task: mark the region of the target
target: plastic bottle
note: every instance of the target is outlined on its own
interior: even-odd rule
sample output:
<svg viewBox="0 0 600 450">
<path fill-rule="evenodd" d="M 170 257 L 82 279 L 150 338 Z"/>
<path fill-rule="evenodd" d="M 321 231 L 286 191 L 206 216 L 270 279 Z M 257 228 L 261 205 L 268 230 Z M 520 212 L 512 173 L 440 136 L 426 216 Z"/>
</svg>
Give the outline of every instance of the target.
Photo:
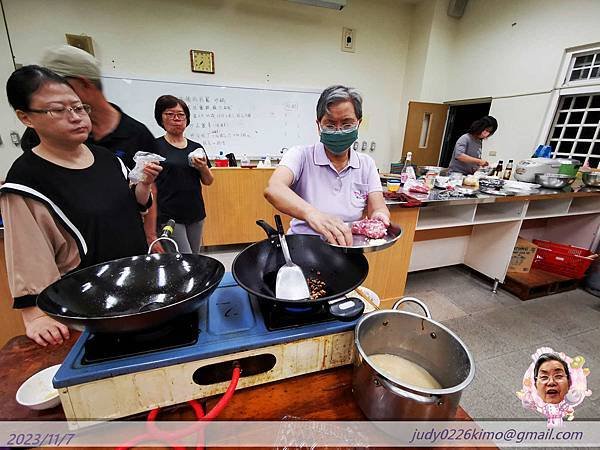
<svg viewBox="0 0 600 450">
<path fill-rule="evenodd" d="M 508 180 L 511 178 L 513 167 L 513 159 L 509 160 L 505 170 L 504 169 L 503 178 L 504 180 Z"/>
<path fill-rule="evenodd" d="M 243 154 L 241 160 L 241 167 L 251 167 L 251 163 L 250 159 L 247 154 Z"/>
<path fill-rule="evenodd" d="M 218 156 L 216 157 L 215 162 L 216 167 L 228 167 L 228 161 L 226 157 L 224 155 L 223 151 L 220 151 Z"/>
<path fill-rule="evenodd" d="M 412 166 L 412 152 L 408 152 L 406 156 L 404 164 L 401 170 L 400 176 L 400 180 L 403 185 L 409 179 L 416 179 L 416 175 Z"/>
</svg>

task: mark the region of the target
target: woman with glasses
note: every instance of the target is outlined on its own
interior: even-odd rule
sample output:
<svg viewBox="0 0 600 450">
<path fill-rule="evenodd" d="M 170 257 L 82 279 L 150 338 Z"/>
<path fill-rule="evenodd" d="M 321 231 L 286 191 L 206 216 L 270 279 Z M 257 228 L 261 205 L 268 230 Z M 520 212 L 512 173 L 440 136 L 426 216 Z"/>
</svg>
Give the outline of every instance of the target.
<svg viewBox="0 0 600 450">
<path fill-rule="evenodd" d="M 341 245 L 352 245 L 352 236 L 350 228 L 346 223 L 359 220 L 366 214 L 369 218 L 379 219 L 389 226 L 389 211 L 386 207 L 381 184 L 374 160 L 370 156 L 353 151 L 351 146 L 358 138 L 358 131 L 362 118 L 362 98 L 355 89 L 339 85 L 326 88 L 319 98 L 316 109 L 316 122 L 321 142 L 306 146 L 293 147 L 285 153 L 279 165 L 271 177 L 265 192 L 266 199 L 282 212 L 293 217 L 290 232 L 298 234 L 320 234 L 329 242 Z"/>
<path fill-rule="evenodd" d="M 565 397 L 570 388 L 571 380 L 569 368 L 566 362 L 556 354 L 550 353 L 543 353 L 538 359 L 534 367 L 534 379 L 537 392 L 541 400 L 546 403 L 557 404 L 561 402 Z"/>
<path fill-rule="evenodd" d="M 115 155 L 102 147 L 84 144 L 91 130 L 90 107 L 82 103 L 65 79 L 45 68 L 37 66 L 26 66 L 17 70 L 10 76 L 6 86 L 8 99 L 20 121 L 26 126 L 34 129 L 39 137 L 40 143 L 20 156 L 12 165 L 0 190 L 0 205 L 5 226 L 4 236 L 8 277 L 15 308 L 21 309 L 27 335 L 41 345 L 60 344 L 70 336 L 67 327 L 44 314 L 36 305 L 36 295 L 64 274 L 74 270 L 115 259 L 147 253 L 147 246 L 140 212 L 146 211 L 151 203 L 150 186 L 162 168 L 150 163 L 144 170 L 147 180 L 130 187 L 125 166 Z"/>
<path fill-rule="evenodd" d="M 210 162 L 202 145 L 188 139 L 184 136 L 185 130 L 190 123 L 190 112 L 186 103 L 182 100 L 171 95 L 163 95 L 157 99 L 154 112 L 155 120 L 167 133 L 156 140 L 156 149 L 166 160 L 162 162 L 163 171 L 157 180 L 158 198 L 158 224 L 165 224 L 170 218 L 176 222 L 172 238 L 177 242 L 180 253 L 199 253 L 200 249 L 203 225 L 206 217 L 201 185 L 212 185 L 213 179 Z M 200 149 L 201 156 L 189 158 L 190 153 Z"/>
</svg>

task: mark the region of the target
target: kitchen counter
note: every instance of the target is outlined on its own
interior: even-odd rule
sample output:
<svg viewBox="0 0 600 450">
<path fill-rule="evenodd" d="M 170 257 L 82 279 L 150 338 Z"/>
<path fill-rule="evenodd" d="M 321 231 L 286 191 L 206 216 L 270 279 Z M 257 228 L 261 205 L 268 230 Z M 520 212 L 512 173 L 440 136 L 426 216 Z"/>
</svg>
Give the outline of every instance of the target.
<svg viewBox="0 0 600 450">
<path fill-rule="evenodd" d="M 424 206 L 429 204 L 442 205 L 463 205 L 485 203 L 508 202 L 519 201 L 561 199 L 567 199 L 585 197 L 596 197 L 600 202 L 600 188 L 596 191 L 587 191 L 585 187 L 581 186 L 573 188 L 569 186 L 561 190 L 551 189 L 540 189 L 532 193 L 525 193 L 508 196 L 500 196 L 481 193 L 477 192 L 472 196 L 461 198 L 450 198 L 444 197 L 442 193 L 445 190 L 434 188 L 427 194 L 409 193 L 409 195 L 421 201 Z M 407 203 L 393 200 L 386 200 L 387 206 L 400 205 Z"/>
<path fill-rule="evenodd" d="M 514 246 L 519 236 L 529 240 L 536 239 L 546 240 L 596 250 L 600 241 L 600 192 L 590 192 L 579 185 L 559 190 L 541 189 L 537 192 L 505 196 L 499 196 L 477 193 L 474 197 L 446 199 L 440 197 L 441 190 L 435 188 L 427 195 L 409 194 L 422 201 L 421 208 L 408 208 L 401 202 L 387 201 L 392 216 L 396 210 L 416 209 L 418 213 L 408 272 L 460 264 L 464 264 L 494 280 L 494 290 L 506 277 Z"/>
<path fill-rule="evenodd" d="M 308 420 L 366 420 L 356 403 L 351 392 L 352 372 L 351 366 L 343 367 L 237 391 L 228 405 L 219 416 L 219 420 Z M 18 336 L 10 340 L 0 351 L 0 366 L 4 382 L 0 387 L 0 420 L 64 420 L 65 416 L 60 406 L 49 410 L 41 411 L 34 411 L 18 405 L 15 400 L 15 393 L 22 382 L 39 370 L 61 362 L 79 334 L 73 333 L 72 337 L 65 345 L 46 349 L 39 346 L 24 336 Z M 193 412 L 185 405 L 177 405 L 163 410 L 160 416 L 161 420 L 194 420 Z M 220 397 L 210 398 L 203 402 L 206 410 L 212 408 Z M 465 411 L 459 408 L 456 415 L 456 420 L 471 420 Z"/>
</svg>

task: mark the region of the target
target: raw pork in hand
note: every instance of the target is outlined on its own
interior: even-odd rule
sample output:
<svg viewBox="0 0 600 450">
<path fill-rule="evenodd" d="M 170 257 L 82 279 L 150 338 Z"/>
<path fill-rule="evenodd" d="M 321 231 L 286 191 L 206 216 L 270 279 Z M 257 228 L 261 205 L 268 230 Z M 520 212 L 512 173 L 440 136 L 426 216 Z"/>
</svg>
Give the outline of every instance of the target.
<svg viewBox="0 0 600 450">
<path fill-rule="evenodd" d="M 364 235 L 371 239 L 379 239 L 383 237 L 387 234 L 387 228 L 385 224 L 380 220 L 376 219 L 363 219 L 363 220 L 353 223 L 351 231 L 352 231 L 352 234 Z"/>
</svg>

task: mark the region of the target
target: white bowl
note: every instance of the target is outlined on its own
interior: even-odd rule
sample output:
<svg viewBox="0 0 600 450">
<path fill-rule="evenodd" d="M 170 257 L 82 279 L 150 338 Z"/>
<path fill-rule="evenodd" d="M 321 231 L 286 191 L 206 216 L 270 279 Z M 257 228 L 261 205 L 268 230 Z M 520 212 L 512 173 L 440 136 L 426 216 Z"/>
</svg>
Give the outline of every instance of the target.
<svg viewBox="0 0 600 450">
<path fill-rule="evenodd" d="M 52 386 L 52 380 L 61 365 L 59 364 L 47 368 L 33 375 L 24 382 L 19 388 L 16 394 L 16 399 L 18 403 L 31 409 L 38 410 L 48 409 L 56 406 L 60 404 L 59 392 Z"/>
</svg>

